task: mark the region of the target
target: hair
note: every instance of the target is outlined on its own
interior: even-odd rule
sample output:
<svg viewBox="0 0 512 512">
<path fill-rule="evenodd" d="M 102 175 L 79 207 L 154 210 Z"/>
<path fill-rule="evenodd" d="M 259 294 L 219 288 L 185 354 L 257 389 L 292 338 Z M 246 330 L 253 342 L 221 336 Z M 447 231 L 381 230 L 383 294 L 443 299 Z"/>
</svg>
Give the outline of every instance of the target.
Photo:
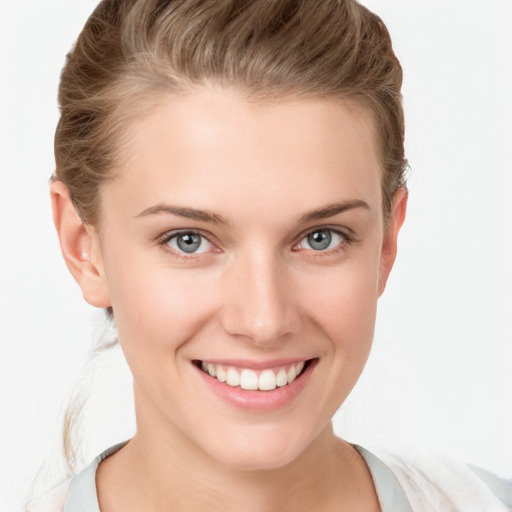
<svg viewBox="0 0 512 512">
<path fill-rule="evenodd" d="M 55 136 L 56 170 L 53 177 L 66 185 L 75 208 L 83 223 L 98 226 L 101 221 L 100 189 L 103 183 L 121 172 L 127 153 L 126 134 L 131 123 L 158 108 L 158 104 L 166 95 L 187 93 L 198 87 L 213 84 L 237 89 L 252 101 L 278 101 L 285 97 L 341 99 L 361 107 L 371 114 L 382 160 L 382 200 L 384 217 L 389 214 L 393 197 L 399 186 L 405 183 L 404 118 L 401 100 L 402 69 L 392 49 L 389 33 L 380 18 L 353 0 L 103 0 L 91 15 L 68 56 L 62 73 L 59 91 L 60 117 Z M 66 457 L 73 453 L 68 438 L 73 415 L 67 411 L 64 442 Z"/>
<path fill-rule="evenodd" d="M 98 225 L 100 218 L 100 188 L 103 182 L 113 178 L 122 168 L 125 151 L 123 140 L 129 124 L 137 118 L 157 108 L 158 101 L 168 94 L 179 94 L 210 83 L 236 88 L 255 100 L 264 101 L 290 96 L 346 99 L 366 108 L 372 116 L 382 157 L 382 194 L 384 215 L 389 212 L 393 195 L 404 179 L 406 164 L 404 153 L 404 120 L 401 98 L 402 69 L 392 49 L 389 33 L 380 18 L 353 0 L 161 0 L 103 0 L 91 15 L 67 59 L 61 78 L 59 97 L 61 115 L 55 138 L 56 171 L 54 177 L 66 185 L 75 208 L 84 223 Z"/>
</svg>

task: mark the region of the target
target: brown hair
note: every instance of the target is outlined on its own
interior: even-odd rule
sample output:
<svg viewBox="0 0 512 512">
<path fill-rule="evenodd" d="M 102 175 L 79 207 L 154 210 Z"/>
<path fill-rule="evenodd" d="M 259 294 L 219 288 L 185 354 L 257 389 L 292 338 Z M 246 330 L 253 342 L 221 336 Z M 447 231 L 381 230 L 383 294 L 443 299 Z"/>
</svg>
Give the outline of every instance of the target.
<svg viewBox="0 0 512 512">
<path fill-rule="evenodd" d="M 401 98 L 402 71 L 391 45 L 389 34 L 381 19 L 353 0 L 103 0 L 88 20 L 73 49 L 69 54 L 62 74 L 59 95 L 61 114 L 55 137 L 56 171 L 53 177 L 65 183 L 75 207 L 83 222 L 98 226 L 101 217 L 99 189 L 105 180 L 112 179 L 122 167 L 127 150 L 124 136 L 130 122 L 156 108 L 164 94 L 185 92 L 208 82 L 236 88 L 252 100 L 270 101 L 289 96 L 347 99 L 367 109 L 373 117 L 382 157 L 382 190 L 384 215 L 389 213 L 392 198 L 399 185 L 403 183 L 406 164 L 404 153 L 404 122 Z M 81 409 L 71 403 L 66 412 L 64 432 L 64 451 L 71 466 L 76 457 L 70 436 Z"/>
<path fill-rule="evenodd" d="M 162 94 L 189 90 L 195 86 L 212 82 L 239 89 L 255 100 L 262 101 L 289 95 L 349 99 L 366 108 L 373 116 L 381 149 L 383 166 L 382 188 L 384 214 L 388 213 L 393 195 L 403 181 L 406 162 L 404 155 L 404 123 L 400 89 L 402 80 L 401 67 L 392 49 L 389 35 L 381 19 L 353 0 L 103 0 L 90 17 L 68 57 L 62 75 L 59 93 L 61 115 L 55 138 L 56 170 L 54 177 L 65 183 L 77 211 L 85 223 L 97 225 L 100 217 L 99 189 L 103 181 L 112 178 L 123 163 L 123 135 L 129 122 L 155 107 Z"/>
</svg>

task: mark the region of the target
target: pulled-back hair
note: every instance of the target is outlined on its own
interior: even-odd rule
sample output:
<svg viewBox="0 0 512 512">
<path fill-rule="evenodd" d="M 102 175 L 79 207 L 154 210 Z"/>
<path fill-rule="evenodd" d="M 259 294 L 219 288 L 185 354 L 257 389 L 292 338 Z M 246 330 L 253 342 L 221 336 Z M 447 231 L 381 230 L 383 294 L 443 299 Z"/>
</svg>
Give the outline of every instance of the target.
<svg viewBox="0 0 512 512">
<path fill-rule="evenodd" d="M 384 215 L 389 212 L 392 197 L 403 179 L 406 162 L 404 155 L 404 123 L 400 89 L 402 80 L 401 67 L 392 49 L 389 34 L 381 19 L 353 0 L 103 0 L 90 17 L 68 57 L 62 75 L 59 93 L 61 115 L 55 137 L 56 171 L 54 176 L 68 187 L 72 201 L 83 222 L 96 225 L 100 220 L 99 190 L 103 181 L 110 179 L 121 170 L 126 149 L 123 140 L 129 123 L 157 107 L 158 101 L 168 94 L 178 94 L 209 83 L 238 89 L 250 99 L 257 101 L 276 101 L 285 96 L 347 99 L 367 109 L 374 121 L 382 159 L 382 190 Z"/>
<path fill-rule="evenodd" d="M 403 180 L 406 163 L 404 155 L 404 124 L 401 96 L 402 71 L 391 45 L 389 34 L 381 19 L 353 0 L 103 0 L 91 15 L 67 59 L 62 75 L 59 92 L 61 115 L 55 138 L 56 170 L 53 179 L 61 180 L 67 187 L 74 205 L 83 222 L 96 226 L 101 222 L 100 191 L 102 183 L 120 173 L 129 152 L 126 137 L 130 123 L 154 111 L 167 94 L 182 94 L 208 84 L 238 89 L 249 101 L 278 101 L 287 97 L 321 98 L 346 100 L 365 109 L 372 116 L 381 155 L 383 214 L 389 214 L 392 197 Z M 67 410 L 64 425 L 64 451 L 69 464 L 74 465 L 76 456 L 71 435 L 81 411 L 71 403 Z"/>
</svg>

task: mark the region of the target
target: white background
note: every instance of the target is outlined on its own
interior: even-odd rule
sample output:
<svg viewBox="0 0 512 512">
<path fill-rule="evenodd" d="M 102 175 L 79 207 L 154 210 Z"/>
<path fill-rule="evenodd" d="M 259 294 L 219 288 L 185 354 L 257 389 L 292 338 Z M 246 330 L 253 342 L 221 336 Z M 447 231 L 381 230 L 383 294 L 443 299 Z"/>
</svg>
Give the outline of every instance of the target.
<svg viewBox="0 0 512 512">
<path fill-rule="evenodd" d="M 380 309 L 374 353 L 353 395 L 334 421 L 339 434 L 366 445 L 421 445 L 485 467 L 512 477 L 512 2 L 508 0 L 368 0 L 363 2 L 380 14 L 388 26 L 405 72 L 404 92 L 407 121 L 407 153 L 411 165 L 409 214 L 401 237 L 399 256 Z M 93 0 L 0 0 L 0 511 L 16 511 L 22 495 L 44 460 L 47 480 L 58 476 L 61 461 L 57 456 L 60 415 L 67 394 L 81 374 L 91 342 L 98 338 L 99 318 L 84 302 L 61 260 L 51 221 L 47 181 L 53 169 L 52 137 L 57 118 L 56 95 L 59 73 L 66 53 L 94 5 Z M 133 427 L 129 397 L 129 377 L 114 351 L 92 375 L 96 384 L 85 426 L 86 458 L 131 434 Z"/>
</svg>

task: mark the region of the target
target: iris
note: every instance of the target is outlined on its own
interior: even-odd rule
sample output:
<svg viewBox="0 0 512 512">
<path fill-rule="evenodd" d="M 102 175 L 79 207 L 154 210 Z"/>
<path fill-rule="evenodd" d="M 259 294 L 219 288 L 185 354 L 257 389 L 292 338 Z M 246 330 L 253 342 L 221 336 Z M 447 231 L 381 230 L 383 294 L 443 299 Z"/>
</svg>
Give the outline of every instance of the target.
<svg viewBox="0 0 512 512">
<path fill-rule="evenodd" d="M 198 250 L 201 245 L 202 240 L 201 236 L 195 233 L 183 233 L 176 236 L 176 243 L 180 250 L 187 253 L 192 253 Z"/>
<path fill-rule="evenodd" d="M 332 234 L 330 230 L 319 230 L 309 234 L 307 237 L 307 242 L 311 248 L 318 251 L 327 249 L 330 245 L 332 241 Z"/>
</svg>

